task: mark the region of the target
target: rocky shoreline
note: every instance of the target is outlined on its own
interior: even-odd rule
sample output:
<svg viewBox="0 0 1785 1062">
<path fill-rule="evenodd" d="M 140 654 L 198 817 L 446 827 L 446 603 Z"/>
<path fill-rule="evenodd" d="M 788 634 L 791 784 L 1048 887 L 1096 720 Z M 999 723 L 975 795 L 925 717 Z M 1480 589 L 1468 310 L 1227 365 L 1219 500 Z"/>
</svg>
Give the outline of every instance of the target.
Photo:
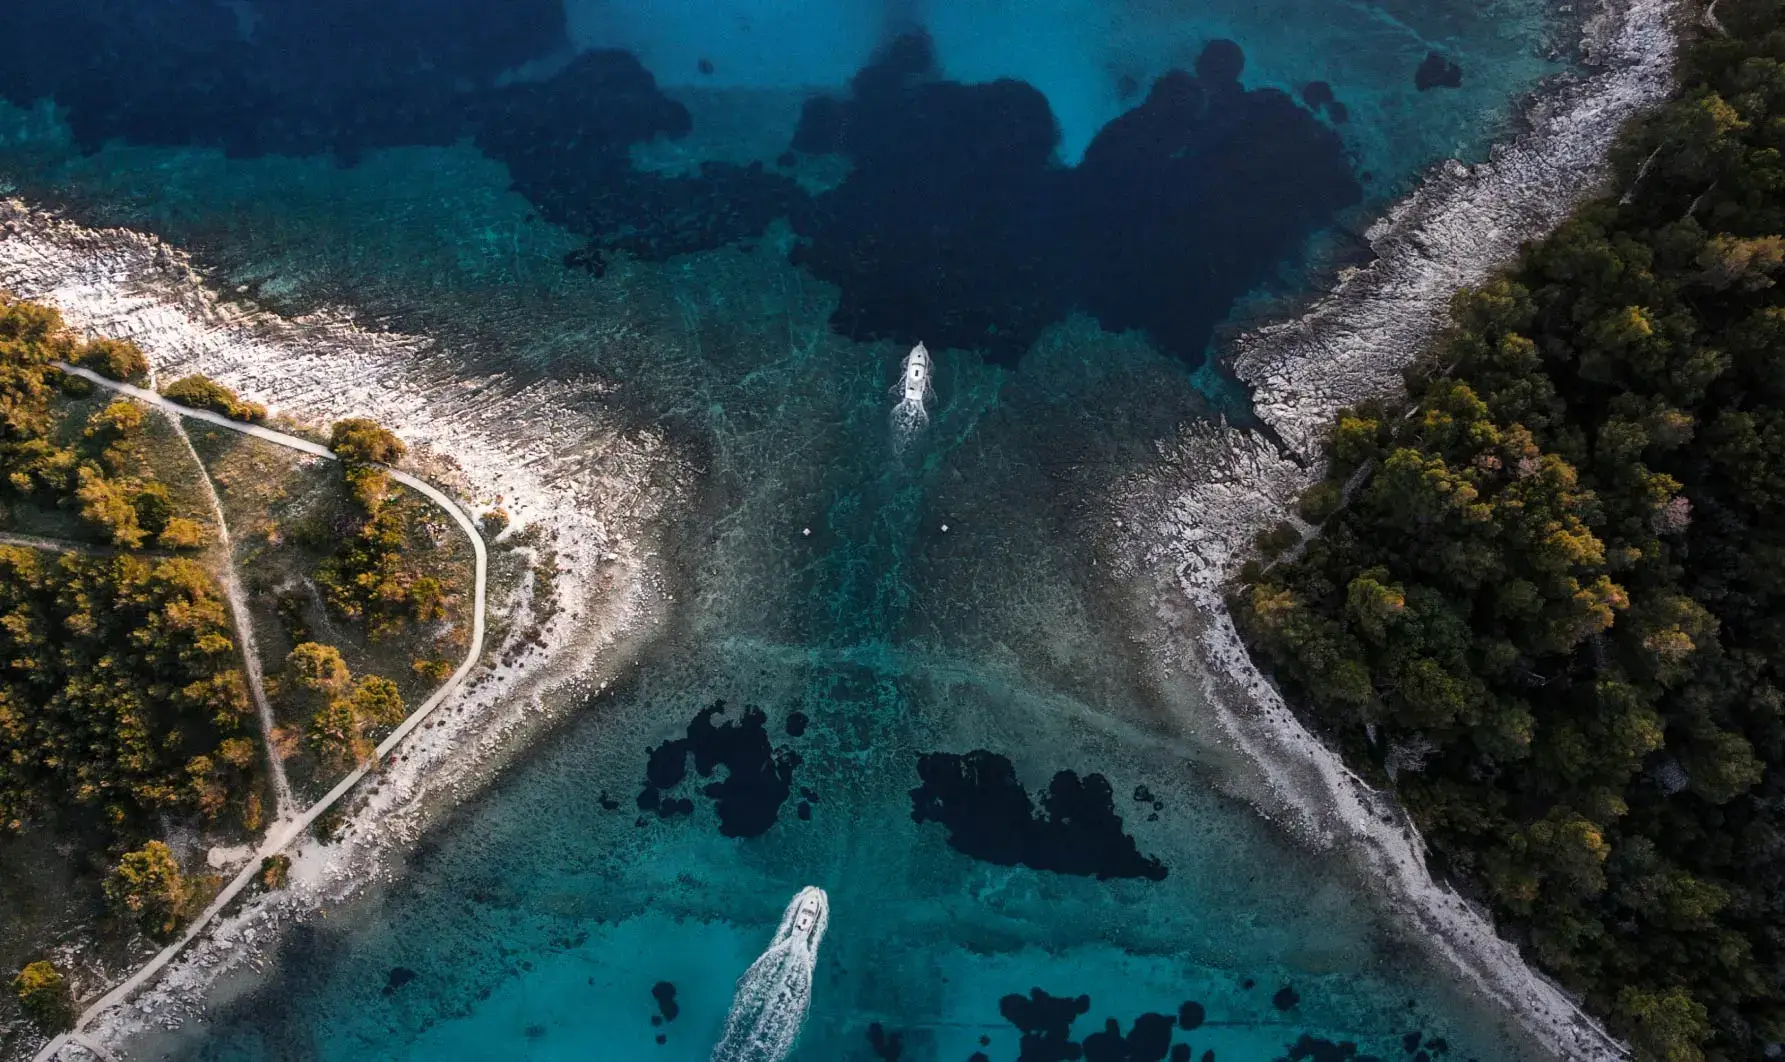
<svg viewBox="0 0 1785 1062">
<path fill-rule="evenodd" d="M 1325 434 L 1339 408 L 1401 392 L 1401 372 L 1445 324 L 1451 294 L 1481 281 L 1516 255 L 1521 243 L 1550 231 L 1609 176 L 1607 154 L 1623 124 L 1670 93 L 1680 24 L 1686 16 L 1677 0 L 1609 0 L 1586 22 L 1582 49 L 1590 74 L 1557 84 L 1529 104 L 1522 134 L 1497 148 L 1481 166 L 1447 163 L 1368 231 L 1375 261 L 1343 276 L 1333 291 L 1293 319 L 1245 333 L 1232 343 L 1228 366 L 1251 390 L 1261 431 L 1200 423 L 1161 443 L 1161 464 L 1117 490 L 1124 525 L 1135 532 L 1122 572 L 1138 589 L 1138 606 L 1158 633 L 1154 648 L 1159 670 L 1197 683 L 1218 718 L 1224 742 L 1245 756 L 1256 776 L 1240 787 L 1261 810 L 1318 845 L 1348 851 L 1432 947 L 1560 1057 L 1584 1060 L 1620 1059 L 1626 1052 L 1555 983 L 1525 964 L 1512 943 L 1498 936 L 1487 917 L 1428 873 L 1423 842 L 1391 797 L 1364 784 L 1296 718 L 1247 654 L 1227 610 L 1223 594 L 1263 532 L 1287 521 L 1310 533 L 1295 514 L 1296 499 L 1323 476 Z"/>
<path fill-rule="evenodd" d="M 662 436 L 614 428 L 599 417 L 602 381 L 550 381 L 516 388 L 500 378 L 466 379 L 448 366 L 456 362 L 423 338 L 365 331 L 340 314 L 318 313 L 291 321 L 220 299 L 183 254 L 151 236 L 120 229 L 90 230 L 14 200 L 0 201 L 0 289 L 56 307 L 75 329 L 136 341 L 161 375 L 204 373 L 302 423 L 323 423 L 350 415 L 371 415 L 409 441 L 417 470 L 467 502 L 473 513 L 500 507 L 513 521 L 495 541 L 526 552 L 527 569 L 492 610 L 504 629 L 462 691 L 365 786 L 328 844 L 307 836 L 295 845 L 288 888 L 250 899 L 211 930 L 133 1002 L 99 1018 L 86 1032 L 102 1044 L 117 1044 L 148 1028 L 175 1026 L 197 1010 L 205 990 L 225 973 L 256 971 L 281 926 L 337 903 L 389 873 L 388 855 L 419 838 L 431 817 L 471 791 L 521 743 L 515 735 L 547 723 L 555 709 L 604 686 L 654 625 L 664 598 L 648 536 L 677 493 L 662 487 L 686 474 Z"/>
</svg>

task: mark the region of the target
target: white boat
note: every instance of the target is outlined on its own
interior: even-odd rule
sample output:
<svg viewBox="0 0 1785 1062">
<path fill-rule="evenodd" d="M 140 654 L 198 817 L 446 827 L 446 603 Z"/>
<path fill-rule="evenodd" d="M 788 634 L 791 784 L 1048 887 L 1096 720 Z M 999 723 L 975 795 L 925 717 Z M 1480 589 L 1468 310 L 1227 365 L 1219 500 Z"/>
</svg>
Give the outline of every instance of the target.
<svg viewBox="0 0 1785 1062">
<path fill-rule="evenodd" d="M 902 385 L 902 402 L 920 405 L 934 393 L 931 384 L 931 360 L 926 347 L 920 341 L 905 358 Z"/>
<path fill-rule="evenodd" d="M 776 941 L 785 941 L 799 946 L 815 954 L 828 922 L 828 897 L 822 888 L 806 887 L 796 896 L 784 915 Z"/>
<path fill-rule="evenodd" d="M 712 1062 L 782 1062 L 797 1043 L 810 1001 L 818 951 L 829 921 L 828 897 L 821 888 L 809 886 L 799 891 L 787 907 L 768 947 L 740 978 L 723 1034 L 712 1055 Z"/>
</svg>

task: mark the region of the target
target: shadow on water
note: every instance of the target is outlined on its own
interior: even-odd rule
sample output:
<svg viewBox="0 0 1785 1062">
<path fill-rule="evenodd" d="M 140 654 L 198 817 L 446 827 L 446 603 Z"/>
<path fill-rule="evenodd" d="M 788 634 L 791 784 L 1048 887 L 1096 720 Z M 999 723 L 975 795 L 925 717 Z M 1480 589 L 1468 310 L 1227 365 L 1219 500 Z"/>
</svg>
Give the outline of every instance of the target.
<svg viewBox="0 0 1785 1062">
<path fill-rule="evenodd" d="M 328 154 L 349 167 L 371 149 L 470 142 L 509 170 L 514 186 L 548 219 L 589 241 L 565 262 L 602 274 L 617 253 L 652 262 L 763 237 L 777 217 L 793 219 L 793 260 L 844 291 L 831 325 L 853 339 L 924 340 L 1015 364 L 1046 327 L 1080 310 L 1111 331 L 1142 329 L 1162 348 L 1195 366 L 1237 298 L 1271 279 L 1308 239 L 1363 196 L 1339 136 L 1311 109 L 1278 89 L 1244 89 L 1242 50 L 1230 40 L 1210 43 L 1189 69 L 1161 76 L 1134 108 L 1101 129 L 1076 167 L 1059 165 L 1060 128 L 1042 93 L 1018 80 L 969 85 L 944 79 L 922 29 L 896 36 L 854 79 L 846 96 L 809 98 L 781 168 L 708 161 L 694 177 L 639 170 L 629 149 L 655 137 L 686 137 L 692 119 L 629 52 L 596 49 L 556 62 L 547 76 L 511 81 L 504 72 L 565 53 L 563 18 L 555 0 L 501 6 L 407 2 L 369 6 L 294 0 L 232 6 L 197 0 L 152 5 L 85 0 L 68 11 L 23 13 L 0 44 L 0 94 L 22 106 L 50 97 L 84 151 L 115 141 L 138 145 L 220 147 L 231 158 Z M 790 174 L 803 156 L 836 154 L 850 165 L 839 187 L 811 195 Z"/>
</svg>

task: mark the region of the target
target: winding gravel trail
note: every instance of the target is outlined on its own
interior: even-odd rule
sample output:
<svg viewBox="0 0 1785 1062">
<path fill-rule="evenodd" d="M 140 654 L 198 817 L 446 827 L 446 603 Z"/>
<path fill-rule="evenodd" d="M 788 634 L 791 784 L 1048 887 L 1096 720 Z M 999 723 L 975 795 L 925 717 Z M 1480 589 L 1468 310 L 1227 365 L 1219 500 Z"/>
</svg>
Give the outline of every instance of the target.
<svg viewBox="0 0 1785 1062">
<path fill-rule="evenodd" d="M 385 468 L 392 479 L 423 494 L 450 515 L 469 538 L 476 559 L 472 639 L 465 659 L 448 679 L 377 746 L 374 757 L 347 776 L 317 802 L 293 818 L 278 819 L 245 865 L 176 941 L 166 946 L 133 974 L 83 1011 L 71 1031 L 52 1039 L 34 1057 L 34 1062 L 51 1062 L 69 1042 L 86 1045 L 81 1029 L 100 1014 L 129 1000 L 208 927 L 213 920 L 257 878 L 262 860 L 279 853 L 345 796 L 460 687 L 481 656 L 485 643 L 487 551 L 472 519 L 444 493 L 402 470 Z M 259 425 L 237 422 L 215 413 L 172 403 L 157 392 L 114 381 L 81 367 L 59 364 L 62 370 L 82 377 L 98 385 L 170 412 L 330 460 L 339 460 L 326 446 Z"/>
</svg>

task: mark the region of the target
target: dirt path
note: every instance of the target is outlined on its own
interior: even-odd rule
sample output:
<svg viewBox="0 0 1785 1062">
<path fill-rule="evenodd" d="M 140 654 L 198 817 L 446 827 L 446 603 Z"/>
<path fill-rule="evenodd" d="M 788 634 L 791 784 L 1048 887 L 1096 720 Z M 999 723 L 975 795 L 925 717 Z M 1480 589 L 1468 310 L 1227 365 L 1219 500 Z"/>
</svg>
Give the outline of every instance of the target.
<svg viewBox="0 0 1785 1062">
<path fill-rule="evenodd" d="M 85 1044 L 81 1030 L 98 1015 L 129 1000 L 204 931 L 210 923 L 257 878 L 262 860 L 279 853 L 343 798 L 460 687 L 481 656 L 485 642 L 487 551 L 472 519 L 445 494 L 416 477 L 396 469 L 386 469 L 392 478 L 429 498 L 451 516 L 471 542 L 475 558 L 473 629 L 468 654 L 452 675 L 377 746 L 374 757 L 338 783 L 329 793 L 298 815 L 276 821 L 251 858 L 177 940 L 161 950 L 131 976 L 82 1012 L 71 1031 L 52 1040 L 34 1056 L 34 1062 L 51 1062 L 68 1043 Z M 172 403 L 156 392 L 114 381 L 79 367 L 59 364 L 60 369 L 163 410 L 331 460 L 338 458 L 326 446 L 257 425 L 242 423 L 217 414 Z"/>
<path fill-rule="evenodd" d="M 224 590 L 240 645 L 248 687 L 258 715 L 275 799 L 275 821 L 283 821 L 296 814 L 296 801 L 273 737 L 276 721 L 265 690 L 263 668 L 254 631 L 252 617 L 242 590 L 226 516 L 214 482 L 191 440 L 179 413 L 164 406 L 162 411 L 187 449 L 196 467 L 213 511 L 224 558 Z"/>
<path fill-rule="evenodd" d="M 102 544 L 80 543 L 34 536 L 0 532 L 0 544 L 12 545 L 46 551 L 73 553 L 87 556 L 102 557 L 118 556 L 122 551 Z M 138 551 L 130 551 L 136 555 L 164 556 L 168 555 Z"/>
</svg>

